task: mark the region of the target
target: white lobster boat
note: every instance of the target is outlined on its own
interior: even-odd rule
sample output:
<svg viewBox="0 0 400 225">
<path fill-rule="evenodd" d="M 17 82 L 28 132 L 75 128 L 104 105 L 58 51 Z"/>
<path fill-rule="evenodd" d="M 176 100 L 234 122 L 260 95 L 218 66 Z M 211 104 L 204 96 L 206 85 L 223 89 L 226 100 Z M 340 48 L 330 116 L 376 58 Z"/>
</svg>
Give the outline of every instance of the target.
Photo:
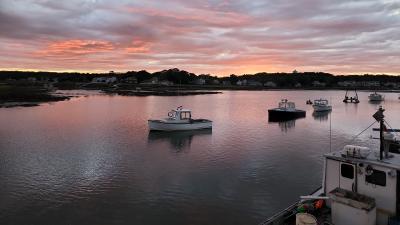
<svg viewBox="0 0 400 225">
<path fill-rule="evenodd" d="M 391 132 L 398 132 L 399 130 L 392 129 L 391 131 L 385 129 L 383 110 L 381 107 L 378 112 L 374 114 L 374 118 L 380 122 L 380 149 L 374 149 L 351 145 L 346 145 L 343 150 L 336 152 L 328 153 L 324 155 L 324 167 L 322 171 L 322 187 L 321 187 L 309 195 L 299 197 L 301 200 L 291 205 L 284 210 L 274 215 L 262 223 L 262 225 L 289 225 L 306 224 L 315 225 L 319 224 L 330 225 L 391 225 L 400 224 L 400 166 L 399 141 Z"/>
<path fill-rule="evenodd" d="M 191 119 L 191 110 L 185 109 L 181 106 L 174 110 L 171 110 L 168 114 L 168 118 L 160 120 L 148 120 L 149 129 L 152 131 L 178 131 L 191 130 L 208 129 L 212 129 L 212 121 L 205 119 Z"/>
<path fill-rule="evenodd" d="M 324 99 L 316 99 L 318 100 L 314 100 L 313 107 L 315 112 L 319 112 L 330 111 L 332 110 L 332 106 L 330 104 L 329 106 L 328 100 Z"/>
<path fill-rule="evenodd" d="M 375 93 L 371 93 L 368 97 L 370 102 L 371 101 L 382 101 L 384 100 L 384 96 L 380 94 L 376 93 L 378 92 L 373 92 Z"/>
</svg>

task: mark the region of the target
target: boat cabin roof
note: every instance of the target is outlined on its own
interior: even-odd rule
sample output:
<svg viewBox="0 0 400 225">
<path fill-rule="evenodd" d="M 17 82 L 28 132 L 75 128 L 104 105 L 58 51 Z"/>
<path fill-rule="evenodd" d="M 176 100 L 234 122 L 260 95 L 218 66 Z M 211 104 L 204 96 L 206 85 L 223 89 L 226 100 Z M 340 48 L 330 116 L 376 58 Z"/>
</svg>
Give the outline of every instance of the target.
<svg viewBox="0 0 400 225">
<path fill-rule="evenodd" d="M 321 99 L 323 98 L 314 100 L 314 102 L 322 103 L 326 103 L 329 101 L 326 99 Z"/>
<path fill-rule="evenodd" d="M 191 110 L 187 109 L 175 109 L 171 111 L 178 112 L 191 112 Z"/>
<path fill-rule="evenodd" d="M 369 154 L 364 158 L 354 157 L 346 155 L 345 149 L 341 151 L 324 154 L 324 158 L 331 159 L 344 162 L 353 163 L 363 163 L 367 165 L 375 165 L 393 169 L 400 170 L 400 154 L 389 153 L 389 157 L 387 158 L 384 157 L 381 161 L 380 158 L 380 154 L 379 150 L 371 150 Z"/>
</svg>

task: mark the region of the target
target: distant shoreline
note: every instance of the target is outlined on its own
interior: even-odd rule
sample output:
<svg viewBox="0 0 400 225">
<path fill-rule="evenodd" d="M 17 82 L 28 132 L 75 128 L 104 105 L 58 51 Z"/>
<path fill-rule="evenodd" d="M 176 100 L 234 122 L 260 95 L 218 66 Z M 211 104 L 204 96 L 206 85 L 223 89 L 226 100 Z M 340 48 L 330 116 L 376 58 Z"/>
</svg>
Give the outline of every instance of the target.
<svg viewBox="0 0 400 225">
<path fill-rule="evenodd" d="M 68 87 L 62 86 L 50 88 L 44 88 L 41 86 L 18 85 L 4 84 L 0 84 L 0 108 L 25 107 L 30 107 L 37 106 L 43 103 L 55 102 L 69 100 L 72 96 L 61 95 L 54 92 L 55 89 L 62 90 L 95 90 L 100 91 L 106 94 L 126 96 L 140 96 L 144 97 L 149 96 L 181 96 L 198 95 L 221 94 L 225 91 L 345 91 L 348 89 L 335 87 L 303 88 L 273 88 L 259 87 L 237 86 L 195 85 L 173 85 L 169 86 L 151 85 L 95 85 L 86 86 L 82 84 L 77 83 Z M 400 93 L 400 90 L 388 89 L 378 89 L 365 88 L 356 90 L 360 92 L 371 92 L 375 91 L 389 93 Z M 348 90 L 353 92 L 354 88 Z"/>
</svg>

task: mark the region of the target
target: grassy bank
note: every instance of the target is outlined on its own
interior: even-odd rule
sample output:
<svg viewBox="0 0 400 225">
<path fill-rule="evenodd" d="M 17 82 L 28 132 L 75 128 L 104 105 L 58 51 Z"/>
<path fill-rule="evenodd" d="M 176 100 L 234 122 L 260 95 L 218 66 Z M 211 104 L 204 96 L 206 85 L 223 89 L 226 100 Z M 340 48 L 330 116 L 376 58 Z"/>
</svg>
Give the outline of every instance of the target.
<svg viewBox="0 0 400 225">
<path fill-rule="evenodd" d="M 0 107 L 28 106 L 33 106 L 37 105 L 41 103 L 49 102 L 62 101 L 71 98 L 67 96 L 61 96 L 52 94 L 50 90 L 42 87 L 34 86 L 22 86 L 4 85 L 0 84 Z"/>
</svg>

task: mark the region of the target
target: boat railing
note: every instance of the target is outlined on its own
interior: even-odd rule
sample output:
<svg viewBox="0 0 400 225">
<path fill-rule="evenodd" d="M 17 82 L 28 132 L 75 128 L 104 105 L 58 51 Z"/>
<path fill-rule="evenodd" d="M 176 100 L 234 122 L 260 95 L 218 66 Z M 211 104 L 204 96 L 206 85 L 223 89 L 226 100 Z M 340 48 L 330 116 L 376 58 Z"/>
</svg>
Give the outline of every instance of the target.
<svg viewBox="0 0 400 225">
<path fill-rule="evenodd" d="M 296 213 L 295 210 L 300 201 L 295 201 L 297 202 L 293 203 L 289 206 L 283 210 L 282 210 L 270 217 L 266 220 L 259 224 L 262 225 L 279 225 L 283 224 L 283 222 L 291 217 Z M 310 195 L 314 195 L 318 193 L 322 188 L 322 186 L 320 186 L 310 193 Z"/>
</svg>

